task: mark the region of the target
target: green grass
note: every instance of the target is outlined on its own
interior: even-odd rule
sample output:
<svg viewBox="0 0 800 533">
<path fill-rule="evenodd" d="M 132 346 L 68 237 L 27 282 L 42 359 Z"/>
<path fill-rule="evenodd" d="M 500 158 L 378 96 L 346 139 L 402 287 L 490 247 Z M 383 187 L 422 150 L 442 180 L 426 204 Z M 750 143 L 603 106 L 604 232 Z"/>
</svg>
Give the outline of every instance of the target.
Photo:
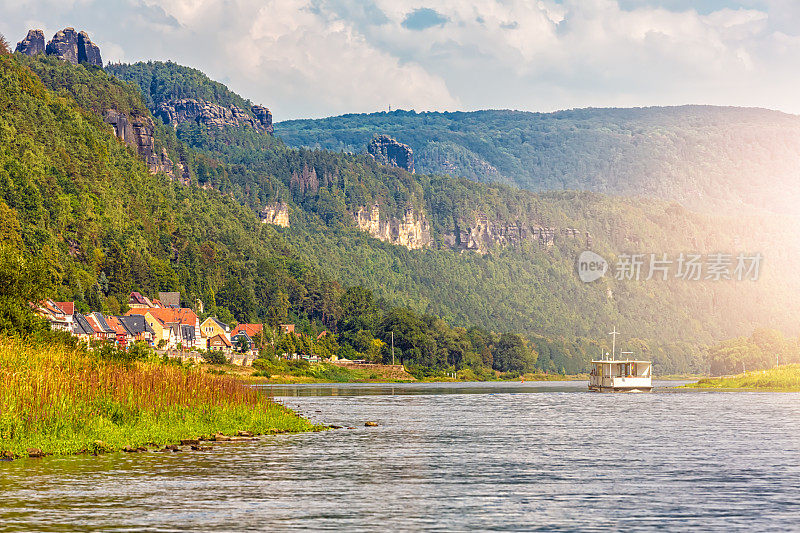
<svg viewBox="0 0 800 533">
<path fill-rule="evenodd" d="M 318 428 L 235 377 L 212 375 L 202 370 L 150 362 L 126 362 L 101 360 L 85 352 L 60 346 L 33 346 L 18 340 L 0 338 L 0 455 L 26 456 L 28 448 L 36 448 L 45 453 L 60 455 L 111 451 L 153 443 L 161 445 L 218 433 L 231 435 L 240 430 L 259 434 L 308 431 Z"/>
<path fill-rule="evenodd" d="M 709 389 L 740 389 L 774 391 L 800 391 L 800 365 L 794 364 L 766 370 L 754 371 L 737 375 L 702 379 L 695 383 L 684 385 L 685 388 Z"/>
</svg>

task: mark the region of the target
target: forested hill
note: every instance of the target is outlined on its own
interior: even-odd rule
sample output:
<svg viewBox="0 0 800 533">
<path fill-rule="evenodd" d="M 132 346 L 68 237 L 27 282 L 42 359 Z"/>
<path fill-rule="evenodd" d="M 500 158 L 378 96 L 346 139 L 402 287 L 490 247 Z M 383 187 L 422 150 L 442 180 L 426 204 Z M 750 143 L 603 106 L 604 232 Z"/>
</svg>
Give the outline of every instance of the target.
<svg viewBox="0 0 800 533">
<path fill-rule="evenodd" d="M 746 206 L 793 214 L 800 197 L 800 117 L 762 109 L 698 106 L 621 109 L 583 109 L 546 113 L 499 110 L 468 112 L 430 112 L 398 111 L 367 114 L 352 114 L 316 120 L 294 120 L 277 123 L 274 130 L 288 145 L 361 153 L 374 134 L 388 134 L 413 148 L 417 172 L 456 175 L 483 182 L 500 182 L 535 191 L 568 189 L 648 196 L 676 200 L 691 208 L 726 208 L 733 212 Z"/>
<path fill-rule="evenodd" d="M 659 372 L 692 369 L 704 344 L 769 325 L 795 335 L 798 303 L 791 298 L 798 288 L 797 220 L 791 217 L 749 212 L 699 214 L 663 200 L 622 198 L 587 192 L 530 192 L 503 185 L 478 183 L 467 179 L 416 174 L 378 164 L 365 154 L 289 148 L 278 138 L 258 133 L 249 128 L 209 127 L 196 119 L 175 123 L 175 135 L 197 152 L 194 168 L 198 184 L 230 195 L 264 215 L 267 221 L 289 225 L 278 230 L 308 262 L 345 285 L 363 285 L 392 304 L 439 316 L 464 327 L 479 325 L 498 331 L 520 331 L 534 339 L 542 335 L 558 343 L 540 347 L 538 364 L 547 369 L 580 370 L 589 354 L 586 340 L 602 338 L 612 323 L 639 339 L 628 343 L 639 353 L 656 360 Z M 762 252 L 766 256 L 763 277 L 756 283 L 697 281 L 636 281 L 607 278 L 592 284 L 581 283 L 575 273 L 575 257 L 588 246 L 614 261 L 624 253 L 667 253 L 675 260 L 681 252 L 714 253 Z M 153 77 L 142 77 L 140 64 L 114 66 L 115 76 L 135 82 L 154 102 L 164 98 L 157 80 L 193 77 L 195 71 L 170 63 L 154 63 L 145 70 Z"/>
</svg>

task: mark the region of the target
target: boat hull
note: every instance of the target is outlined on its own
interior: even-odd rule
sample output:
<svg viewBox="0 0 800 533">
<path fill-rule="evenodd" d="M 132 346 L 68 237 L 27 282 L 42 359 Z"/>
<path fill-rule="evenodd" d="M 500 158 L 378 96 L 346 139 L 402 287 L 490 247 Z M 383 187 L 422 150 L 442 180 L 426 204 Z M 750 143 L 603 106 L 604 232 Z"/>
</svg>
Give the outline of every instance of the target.
<svg viewBox="0 0 800 533">
<path fill-rule="evenodd" d="M 595 392 L 618 393 L 626 393 L 647 392 L 651 392 L 653 386 L 642 386 L 620 387 L 611 387 L 605 386 L 589 385 L 589 390 Z"/>
</svg>

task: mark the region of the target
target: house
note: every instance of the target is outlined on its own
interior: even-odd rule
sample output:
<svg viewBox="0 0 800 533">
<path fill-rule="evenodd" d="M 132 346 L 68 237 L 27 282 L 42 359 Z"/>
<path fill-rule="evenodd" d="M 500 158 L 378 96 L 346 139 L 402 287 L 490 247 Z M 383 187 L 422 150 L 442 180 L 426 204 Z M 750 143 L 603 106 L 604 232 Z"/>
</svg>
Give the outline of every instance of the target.
<svg viewBox="0 0 800 533">
<path fill-rule="evenodd" d="M 116 332 L 110 327 L 101 312 L 94 312 L 84 316 L 94 332 L 94 338 L 99 340 L 116 341 Z"/>
<path fill-rule="evenodd" d="M 225 336 L 221 334 L 218 334 L 208 339 L 208 350 L 218 350 L 223 352 L 224 354 L 229 355 L 232 351 L 232 346 L 230 340 Z"/>
<path fill-rule="evenodd" d="M 115 333 L 115 341 L 120 348 L 125 348 L 132 343 L 135 339 L 134 335 L 130 332 L 122 321 L 117 316 L 106 316 L 105 318 L 108 325 Z"/>
<path fill-rule="evenodd" d="M 180 342 L 183 348 L 191 348 L 200 346 L 200 325 L 198 317 L 190 308 L 153 308 L 149 309 L 130 309 L 125 316 L 140 315 L 144 316 L 147 323 L 154 332 L 154 341 L 157 345 L 159 341 L 164 340 L 167 348 L 174 348 Z M 186 339 L 182 334 L 180 326 L 191 326 L 194 330 L 194 335 L 190 340 L 192 344 L 187 344 Z"/>
<path fill-rule="evenodd" d="M 68 315 L 54 300 L 47 299 L 42 301 L 38 304 L 30 304 L 33 309 L 34 314 L 47 320 L 50 324 L 51 329 L 56 330 L 71 332 L 73 319 L 72 313 Z"/>
<path fill-rule="evenodd" d="M 131 292 L 129 296 L 128 304 L 129 308 L 134 309 L 147 309 L 156 307 L 156 305 L 148 298 L 144 296 L 138 292 Z"/>
<path fill-rule="evenodd" d="M 95 332 L 93 328 L 89 323 L 84 315 L 80 313 L 75 313 L 73 316 L 72 334 L 82 341 L 88 344 L 95 336 Z"/>
<path fill-rule="evenodd" d="M 280 327 L 281 333 L 286 335 L 295 333 L 295 325 L 293 324 L 281 324 Z"/>
<path fill-rule="evenodd" d="M 250 336 L 244 331 L 240 331 L 231 336 L 230 342 L 232 346 L 235 351 L 245 353 L 251 353 L 253 349 L 253 342 Z"/>
<path fill-rule="evenodd" d="M 196 332 L 194 326 L 184 324 L 180 326 L 180 333 L 181 343 L 183 347 L 196 347 L 198 340 L 195 335 Z"/>
<path fill-rule="evenodd" d="M 128 331 L 130 331 L 133 336 L 135 341 L 146 342 L 152 345 L 155 335 L 154 331 L 147 322 L 144 316 L 140 315 L 132 315 L 128 316 L 117 317 L 125 326 Z"/>
<path fill-rule="evenodd" d="M 210 317 L 203 321 L 200 327 L 200 331 L 202 338 L 209 339 L 217 335 L 224 335 L 229 341 L 231 331 L 229 326 L 214 317 Z"/>
<path fill-rule="evenodd" d="M 159 292 L 158 298 L 164 307 L 169 308 L 180 308 L 180 292 Z"/>
<path fill-rule="evenodd" d="M 232 337 L 238 333 L 243 332 L 247 334 L 251 339 L 257 335 L 261 334 L 263 330 L 263 324 L 238 324 L 231 333 Z"/>
</svg>

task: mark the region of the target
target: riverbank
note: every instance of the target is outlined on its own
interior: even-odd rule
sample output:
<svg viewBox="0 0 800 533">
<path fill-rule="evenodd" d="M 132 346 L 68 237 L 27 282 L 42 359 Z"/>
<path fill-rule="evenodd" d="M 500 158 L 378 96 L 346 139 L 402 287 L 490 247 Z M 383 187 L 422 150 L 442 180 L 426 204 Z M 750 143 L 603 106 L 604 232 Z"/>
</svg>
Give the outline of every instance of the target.
<svg viewBox="0 0 800 533">
<path fill-rule="evenodd" d="M 759 371 L 754 371 L 738 375 L 713 378 L 707 378 L 683 386 L 684 388 L 703 389 L 755 390 L 767 391 L 794 392 L 800 391 L 800 365 L 795 364 Z"/>
<path fill-rule="evenodd" d="M 0 339 L 0 457 L 11 458 L 32 455 L 98 453 L 149 446 L 177 444 L 185 440 L 243 433 L 262 434 L 309 431 L 317 428 L 309 422 L 233 376 L 216 375 L 199 368 L 188 368 L 154 359 L 143 361 L 107 359 L 78 350 L 61 346 L 33 346 L 15 339 Z"/>
</svg>

